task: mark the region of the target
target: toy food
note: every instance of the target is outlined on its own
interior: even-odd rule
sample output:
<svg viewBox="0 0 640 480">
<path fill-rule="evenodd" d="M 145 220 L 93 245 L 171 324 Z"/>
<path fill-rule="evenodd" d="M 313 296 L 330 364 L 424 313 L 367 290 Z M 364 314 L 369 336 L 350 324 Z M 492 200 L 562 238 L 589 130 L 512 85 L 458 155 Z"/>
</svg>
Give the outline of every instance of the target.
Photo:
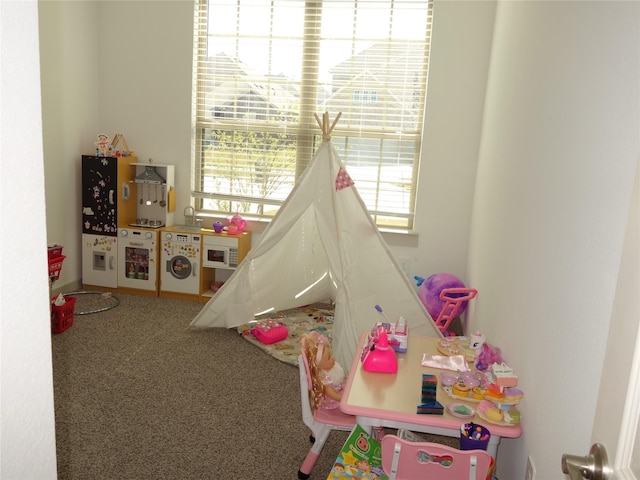
<svg viewBox="0 0 640 480">
<path fill-rule="evenodd" d="M 452 388 L 453 394 L 457 396 L 466 397 L 468 396 L 470 389 L 467 385 L 461 382 L 457 382 L 459 383 L 454 384 Z"/>
<path fill-rule="evenodd" d="M 484 398 L 491 401 L 497 402 L 501 402 L 505 399 L 500 387 L 495 384 L 488 384 L 486 389 Z"/>
<path fill-rule="evenodd" d="M 472 398 L 477 400 L 481 400 L 484 398 L 485 394 L 485 389 L 482 388 L 478 386 L 472 388 Z"/>
<path fill-rule="evenodd" d="M 506 411 L 503 416 L 503 420 L 511 425 L 515 425 L 520 423 L 520 413 L 518 410 L 514 409 L 509 409 L 511 410 Z"/>
<path fill-rule="evenodd" d="M 491 367 L 494 379 L 494 383 L 500 386 L 505 387 L 515 387 L 518 382 L 518 378 L 513 369 L 504 363 L 499 364 L 494 362 Z"/>
<path fill-rule="evenodd" d="M 488 420 L 495 422 L 501 422 L 503 418 L 503 414 L 499 408 L 495 407 L 492 407 L 487 409 L 484 413 L 484 414 Z"/>
<path fill-rule="evenodd" d="M 523 392 L 515 387 L 504 388 L 504 401 L 508 403 L 518 403 L 523 397 Z"/>
</svg>

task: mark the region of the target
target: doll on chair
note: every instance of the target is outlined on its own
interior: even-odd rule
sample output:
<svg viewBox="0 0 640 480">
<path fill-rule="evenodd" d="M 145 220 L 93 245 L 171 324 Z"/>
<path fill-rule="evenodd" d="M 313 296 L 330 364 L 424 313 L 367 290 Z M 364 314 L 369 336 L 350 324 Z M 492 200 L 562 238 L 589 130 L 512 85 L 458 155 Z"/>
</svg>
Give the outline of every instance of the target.
<svg viewBox="0 0 640 480">
<path fill-rule="evenodd" d="M 340 364 L 334 359 L 328 339 L 317 331 L 313 331 L 308 334 L 303 335 L 301 339 L 302 352 L 306 357 L 313 386 L 311 395 L 314 408 L 333 409 L 338 408 L 341 399 L 346 377 L 344 370 Z"/>
</svg>

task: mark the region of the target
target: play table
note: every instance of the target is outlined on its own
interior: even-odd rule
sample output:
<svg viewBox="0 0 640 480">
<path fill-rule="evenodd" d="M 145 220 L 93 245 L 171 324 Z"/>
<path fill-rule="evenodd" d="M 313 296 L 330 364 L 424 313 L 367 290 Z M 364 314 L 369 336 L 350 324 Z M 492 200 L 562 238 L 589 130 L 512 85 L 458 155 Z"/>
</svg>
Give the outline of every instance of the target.
<svg viewBox="0 0 640 480">
<path fill-rule="evenodd" d="M 469 422 L 479 423 L 487 427 L 491 434 L 487 452 L 495 458 L 501 437 L 518 438 L 522 433 L 521 424 L 511 426 L 492 424 L 480 418 L 477 413 L 473 418 L 461 419 L 445 411 L 442 415 L 424 414 L 417 414 L 416 410 L 421 401 L 422 374 L 433 374 L 438 378 L 437 399 L 443 406 L 453 402 L 464 403 L 475 410 L 478 404 L 472 401 L 464 402 L 449 395 L 440 387 L 440 373 L 445 370 L 421 366 L 421 361 L 424 353 L 438 355 L 437 344 L 439 338 L 413 336 L 409 336 L 407 353 L 397 353 L 398 365 L 398 372 L 394 374 L 368 372 L 363 370 L 359 355 L 367 339 L 367 332 L 361 336 L 356 357 L 351 366 L 340 405 L 342 412 L 357 416 L 357 423 L 370 433 L 373 427 L 404 428 L 414 431 L 460 438 L 460 425 Z"/>
</svg>

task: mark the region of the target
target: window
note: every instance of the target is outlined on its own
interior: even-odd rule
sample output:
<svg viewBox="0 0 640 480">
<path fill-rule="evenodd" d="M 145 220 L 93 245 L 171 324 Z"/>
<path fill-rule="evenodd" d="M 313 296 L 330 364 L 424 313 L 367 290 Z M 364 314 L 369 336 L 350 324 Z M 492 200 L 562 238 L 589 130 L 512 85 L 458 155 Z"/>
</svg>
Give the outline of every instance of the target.
<svg viewBox="0 0 640 480">
<path fill-rule="evenodd" d="M 412 229 L 427 76 L 432 13 L 431 0 L 198 0 L 195 18 L 195 45 L 193 195 L 200 213 L 227 214 L 238 212 L 253 217 L 271 217 L 276 213 L 322 141 L 314 115 L 328 111 L 331 119 L 343 112 L 332 134 L 332 141 L 376 223 L 385 228 Z"/>
</svg>

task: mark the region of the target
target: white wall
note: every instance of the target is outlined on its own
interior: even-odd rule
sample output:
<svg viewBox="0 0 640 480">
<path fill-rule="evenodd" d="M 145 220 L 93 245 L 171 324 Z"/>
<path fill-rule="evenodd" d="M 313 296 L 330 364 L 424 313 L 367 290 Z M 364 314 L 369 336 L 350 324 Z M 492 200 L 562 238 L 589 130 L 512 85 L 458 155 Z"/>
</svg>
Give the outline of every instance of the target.
<svg viewBox="0 0 640 480">
<path fill-rule="evenodd" d="M 136 154 L 139 161 L 146 162 L 151 157 L 155 163 L 176 165 L 177 223 L 184 223 L 183 209 L 190 204 L 191 103 L 194 10 L 192 1 L 155 1 L 99 2 L 99 48 L 101 61 L 100 72 L 100 128 L 112 135 L 117 132 L 124 135 L 128 145 Z"/>
<path fill-rule="evenodd" d="M 0 415 L 1 421 L 0 444 L 0 479 L 56 479 L 56 459 L 54 425 L 54 413 L 46 248 L 44 177 L 42 146 L 38 43 L 38 14 L 36 1 L 0 2 L 0 102 L 2 106 L 0 113 L 0 274 Z"/>
<path fill-rule="evenodd" d="M 423 277 L 440 272 L 448 272 L 465 280 L 469 233 L 482 119 L 495 13 L 495 1 L 437 1 L 434 8 L 432 43 L 429 69 L 428 92 L 418 190 L 415 229 L 418 236 L 418 247 L 411 249 L 391 245 L 395 255 L 415 259 L 414 273 Z"/>
<path fill-rule="evenodd" d="M 527 456 L 531 454 L 538 468 L 538 479 L 563 478 L 559 465 L 562 453 L 586 454 L 589 450 L 596 403 L 634 177 L 639 155 L 639 108 L 640 4 L 633 2 L 506 2 L 498 6 L 476 187 L 470 245 L 469 276 L 480 293 L 470 312 L 470 327 L 484 332 L 501 350 L 520 376 L 525 398 L 522 407 L 524 437 L 517 441 L 503 441 L 499 457 L 499 477 L 510 479 L 522 479 Z M 637 294 L 626 301 L 638 302 Z"/>
<path fill-rule="evenodd" d="M 101 128 L 99 102 L 100 97 L 99 80 L 100 61 L 96 31 L 98 23 L 97 2 L 55 1 L 38 2 L 40 21 L 40 54 L 42 82 L 43 139 L 44 147 L 47 226 L 47 239 L 49 244 L 64 245 L 63 253 L 66 257 L 60 277 L 53 288 L 72 284 L 63 291 L 73 290 L 80 283 L 81 273 L 81 155 L 95 152 L 93 144 Z"/>
</svg>

